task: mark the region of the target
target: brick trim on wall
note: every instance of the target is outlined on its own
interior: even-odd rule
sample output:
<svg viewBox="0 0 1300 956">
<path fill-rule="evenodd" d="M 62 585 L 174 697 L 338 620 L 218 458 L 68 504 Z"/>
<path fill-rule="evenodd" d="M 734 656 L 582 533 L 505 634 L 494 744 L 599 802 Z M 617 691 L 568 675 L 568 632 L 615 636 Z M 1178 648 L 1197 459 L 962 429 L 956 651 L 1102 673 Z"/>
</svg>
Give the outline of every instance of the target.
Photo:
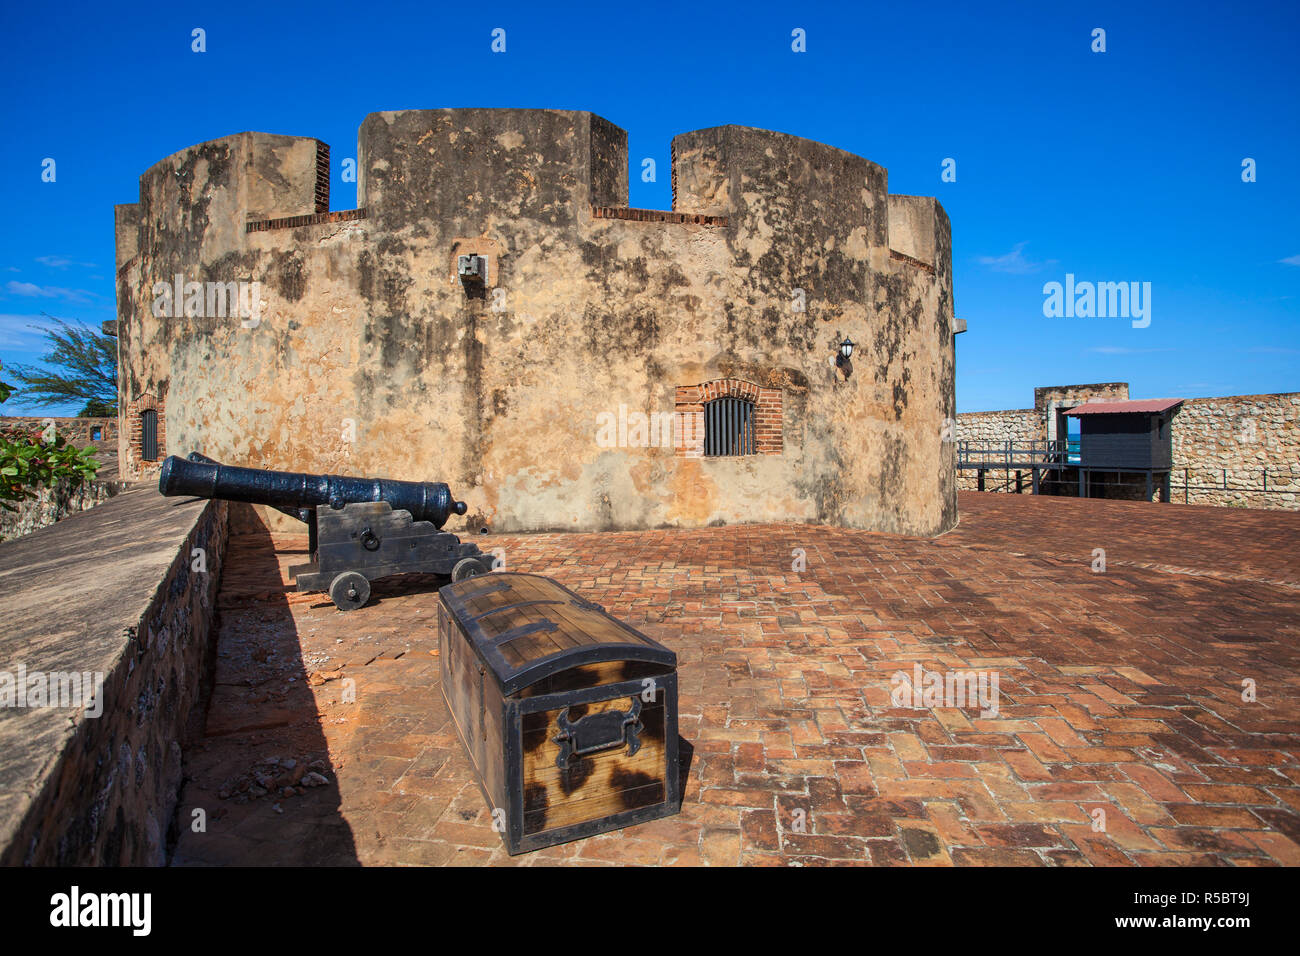
<svg viewBox="0 0 1300 956">
<path fill-rule="evenodd" d="M 720 227 L 726 227 L 730 219 L 726 216 L 716 216 L 630 208 L 599 206 L 591 205 L 591 214 L 593 219 L 616 219 L 633 221 L 681 224 L 691 224 Z"/>
<path fill-rule="evenodd" d="M 933 265 L 900 252 L 890 249 L 890 255 L 891 259 L 919 268 L 932 275 L 936 273 Z"/>
<path fill-rule="evenodd" d="M 315 213 L 320 214 L 329 213 L 330 189 L 330 148 L 328 144 L 316 139 L 316 178 L 314 199 L 315 203 Z"/>
<path fill-rule="evenodd" d="M 695 458 L 704 457 L 705 420 L 704 405 L 719 398 L 732 397 L 752 401 L 755 406 L 755 450 L 758 455 L 780 455 L 783 451 L 783 398 L 781 389 L 764 387 L 755 383 L 737 379 L 721 379 L 695 385 L 677 386 L 675 398 L 676 427 L 679 437 L 676 450 L 677 457 Z"/>
<path fill-rule="evenodd" d="M 251 221 L 246 224 L 246 233 L 267 231 L 312 225 L 333 223 L 365 219 L 368 211 L 364 208 L 326 212 L 267 220 Z"/>
<path fill-rule="evenodd" d="M 127 403 L 124 416 L 126 475 L 136 479 L 150 470 L 159 466 L 167 454 L 165 403 L 155 396 L 147 394 Z M 143 457 L 143 412 L 151 409 L 157 412 L 157 431 L 158 459 L 146 461 Z"/>
<path fill-rule="evenodd" d="M 670 145 L 671 183 L 671 198 L 673 211 L 677 209 L 678 201 L 678 176 L 677 149 L 675 138 Z"/>
</svg>

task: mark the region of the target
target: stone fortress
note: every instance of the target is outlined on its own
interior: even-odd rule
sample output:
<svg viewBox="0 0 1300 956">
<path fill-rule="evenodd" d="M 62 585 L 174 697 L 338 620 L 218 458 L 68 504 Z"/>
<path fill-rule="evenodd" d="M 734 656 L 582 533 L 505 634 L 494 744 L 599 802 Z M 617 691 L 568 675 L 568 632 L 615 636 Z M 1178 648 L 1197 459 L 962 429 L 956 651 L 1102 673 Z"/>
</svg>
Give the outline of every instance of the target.
<svg viewBox="0 0 1300 956">
<path fill-rule="evenodd" d="M 163 456 L 199 450 L 230 465 L 447 482 L 470 509 L 459 530 L 528 531 L 693 527 L 740 522 L 799 521 L 919 535 L 941 534 L 956 522 L 956 483 L 940 424 L 954 416 L 954 320 L 949 219 L 933 198 L 889 195 L 886 169 L 842 150 L 775 132 L 729 125 L 682 134 L 672 141 L 673 211 L 629 210 L 626 132 L 592 113 L 518 109 L 443 109 L 371 113 L 359 128 L 356 210 L 329 211 L 329 147 L 315 139 L 246 132 L 193 146 L 156 163 L 140 178 L 139 201 L 116 209 L 122 475 L 147 478 Z M 738 413 L 751 431 L 741 454 L 717 454 L 709 439 Z M 857 345 L 848 365 L 836 365 L 837 350 L 846 337 Z M 239 313 L 235 300 L 251 289 L 260 307 Z M 262 517 L 275 528 L 288 521 L 272 511 Z"/>
<path fill-rule="evenodd" d="M 550 573 L 678 649 L 691 780 L 679 827 L 627 831 L 535 863 L 1097 865 L 1300 865 L 1295 779 L 1297 668 L 1287 637 L 1300 619 L 1300 518 L 1292 514 L 968 495 L 968 518 L 941 542 L 788 524 L 791 519 L 931 535 L 954 524 L 956 442 L 1041 440 L 1058 434 L 1062 406 L 1129 396 L 1124 382 L 1037 389 L 1034 409 L 954 415 L 951 275 L 947 218 L 934 200 L 887 196 L 884 170 L 836 149 L 733 126 L 687 134 L 674 142 L 674 212 L 628 210 L 624 135 L 590 114 L 467 110 L 371 115 L 361 130 L 359 210 L 328 211 L 328 149 L 317 141 L 246 133 L 190 148 L 144 174 L 138 204 L 118 208 L 120 419 L 57 422 L 77 443 L 115 444 L 124 478 L 151 478 L 161 457 L 197 448 L 233 463 L 448 481 L 472 506 L 470 529 L 597 528 L 782 520 L 783 524 L 644 533 L 503 537 L 513 567 Z M 55 706 L 0 706 L 0 865 L 503 863 L 487 807 L 465 816 L 466 772 L 431 690 L 429 591 L 394 586 L 380 608 L 347 616 L 291 597 L 285 561 L 306 539 L 276 539 L 224 501 L 163 499 L 147 480 L 82 513 L 0 545 L 0 662 L 58 681 L 71 672 L 104 676 L 95 719 Z M 1187 400 L 1171 423 L 1176 460 L 1246 468 L 1296 460 L 1300 394 Z M 888 683 L 893 670 L 983 670 L 1004 667 L 1010 692 L 995 733 L 974 735 L 961 706 L 900 714 Z M 752 455 L 717 455 L 717 408 L 752 410 Z M 671 415 L 671 442 L 650 442 L 633 415 Z M 1257 675 L 1266 696 L 1240 704 L 1239 674 Z M 1076 791 L 1045 803 L 1044 782 L 1077 778 Z M 786 575 L 783 556 L 797 543 L 814 560 Z M 858 342 L 851 371 L 832 360 L 845 336 Z M 1096 801 L 1112 809 L 1105 833 L 1088 823 Z M 241 316 L 242 291 L 264 292 L 266 304 Z M 1099 545 L 1112 553 L 1106 573 L 1086 570 Z M 1221 786 L 1243 775 L 1243 753 L 1261 786 Z M 193 827 L 196 811 L 215 811 L 203 833 Z M 810 829 L 787 825 L 805 807 Z"/>
</svg>

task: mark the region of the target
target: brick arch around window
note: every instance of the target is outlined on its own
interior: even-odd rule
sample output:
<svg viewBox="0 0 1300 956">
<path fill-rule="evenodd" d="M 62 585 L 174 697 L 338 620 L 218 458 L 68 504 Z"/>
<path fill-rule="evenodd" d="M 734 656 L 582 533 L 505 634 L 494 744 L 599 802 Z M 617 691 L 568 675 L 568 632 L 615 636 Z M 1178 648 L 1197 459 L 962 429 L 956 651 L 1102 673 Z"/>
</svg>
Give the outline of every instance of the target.
<svg viewBox="0 0 1300 956">
<path fill-rule="evenodd" d="M 166 428 L 164 410 L 164 403 L 155 396 L 146 394 L 139 397 L 128 404 L 125 424 L 127 435 L 126 447 L 128 468 L 131 473 L 136 474 L 157 464 L 166 456 Z M 144 459 L 145 414 L 148 410 L 156 414 L 156 433 L 157 457 L 152 459 Z"/>
<path fill-rule="evenodd" d="M 677 432 L 676 453 L 677 457 L 698 458 L 704 456 L 705 434 L 705 404 L 720 398 L 737 398 L 753 402 L 755 407 L 755 453 L 761 455 L 780 455 L 783 450 L 783 402 L 781 389 L 764 387 L 750 381 L 728 378 L 692 385 L 683 385 L 676 388 L 675 405 Z"/>
</svg>

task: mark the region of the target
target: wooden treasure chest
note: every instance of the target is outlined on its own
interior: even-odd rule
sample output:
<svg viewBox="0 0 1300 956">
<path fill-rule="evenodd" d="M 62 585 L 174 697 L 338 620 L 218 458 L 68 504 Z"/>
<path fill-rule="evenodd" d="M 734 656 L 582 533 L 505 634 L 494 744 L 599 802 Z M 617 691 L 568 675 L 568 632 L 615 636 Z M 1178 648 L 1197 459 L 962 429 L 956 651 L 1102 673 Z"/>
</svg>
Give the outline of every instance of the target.
<svg viewBox="0 0 1300 956">
<path fill-rule="evenodd" d="M 675 814 L 681 805 L 678 766 L 678 693 L 675 654 L 549 578 L 532 574 L 496 571 L 440 588 L 439 623 L 442 692 L 509 853 L 516 854 Z"/>
</svg>

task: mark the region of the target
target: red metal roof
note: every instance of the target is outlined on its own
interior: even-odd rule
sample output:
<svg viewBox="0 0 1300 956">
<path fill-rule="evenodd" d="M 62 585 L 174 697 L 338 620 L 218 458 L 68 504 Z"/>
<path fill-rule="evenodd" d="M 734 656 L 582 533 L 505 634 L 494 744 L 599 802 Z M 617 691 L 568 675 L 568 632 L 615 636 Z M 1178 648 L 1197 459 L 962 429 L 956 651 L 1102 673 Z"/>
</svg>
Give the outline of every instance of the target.
<svg viewBox="0 0 1300 956">
<path fill-rule="evenodd" d="M 1091 414 L 1157 413 L 1171 409 L 1183 403 L 1183 399 L 1174 398 L 1170 399 L 1159 399 L 1087 403 L 1064 412 L 1068 416 Z"/>
</svg>

